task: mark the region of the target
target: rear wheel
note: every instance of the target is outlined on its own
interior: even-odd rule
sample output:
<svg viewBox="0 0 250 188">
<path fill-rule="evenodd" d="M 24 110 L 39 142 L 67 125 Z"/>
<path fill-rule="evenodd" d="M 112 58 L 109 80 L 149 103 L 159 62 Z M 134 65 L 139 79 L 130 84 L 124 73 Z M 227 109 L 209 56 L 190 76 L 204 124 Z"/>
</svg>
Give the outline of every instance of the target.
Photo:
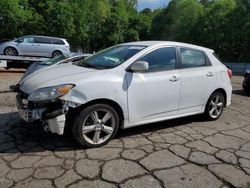
<svg viewBox="0 0 250 188">
<path fill-rule="evenodd" d="M 18 56 L 18 54 L 17 50 L 13 47 L 6 47 L 4 50 L 4 55 L 13 56 Z"/>
<path fill-rule="evenodd" d="M 210 120 L 214 120 L 218 119 L 221 115 L 224 109 L 225 105 L 225 100 L 224 95 L 220 92 L 214 92 L 210 97 L 208 101 L 206 106 L 205 113 L 206 117 Z"/>
<path fill-rule="evenodd" d="M 110 106 L 106 104 L 94 104 L 83 109 L 77 116 L 73 121 L 72 130 L 73 135 L 76 141 L 83 146 L 92 147 L 98 147 L 104 145 L 110 141 L 116 134 L 119 126 L 119 117 L 115 109 Z"/>
<path fill-rule="evenodd" d="M 58 56 L 62 55 L 62 52 L 58 50 L 57 50 L 53 52 L 52 55 L 53 58 Z"/>
<path fill-rule="evenodd" d="M 242 85 L 244 91 L 248 93 L 250 93 L 250 88 L 245 86 L 246 85 Z"/>
</svg>

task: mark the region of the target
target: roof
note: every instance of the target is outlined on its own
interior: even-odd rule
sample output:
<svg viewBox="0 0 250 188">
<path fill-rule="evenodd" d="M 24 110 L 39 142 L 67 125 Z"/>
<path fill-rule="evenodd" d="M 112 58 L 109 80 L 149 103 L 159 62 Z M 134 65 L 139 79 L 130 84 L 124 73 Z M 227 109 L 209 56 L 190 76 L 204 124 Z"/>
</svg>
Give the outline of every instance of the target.
<svg viewBox="0 0 250 188">
<path fill-rule="evenodd" d="M 208 50 L 213 51 L 213 50 L 208 48 L 196 45 L 185 43 L 170 41 L 139 41 L 135 42 L 124 43 L 121 45 L 135 45 L 148 46 L 152 46 L 167 45 L 183 47 L 199 49 L 200 50 Z"/>
<path fill-rule="evenodd" d="M 35 35 L 26 35 L 21 37 L 42 37 L 56 39 L 61 39 L 66 40 L 63 38 L 55 37 L 49 36 Z"/>
</svg>

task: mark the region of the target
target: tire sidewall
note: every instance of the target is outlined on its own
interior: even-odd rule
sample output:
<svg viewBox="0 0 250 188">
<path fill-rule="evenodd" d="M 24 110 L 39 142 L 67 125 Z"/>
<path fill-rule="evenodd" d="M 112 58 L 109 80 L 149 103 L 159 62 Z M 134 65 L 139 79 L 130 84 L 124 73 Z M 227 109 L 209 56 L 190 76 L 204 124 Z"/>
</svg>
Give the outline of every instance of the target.
<svg viewBox="0 0 250 188">
<path fill-rule="evenodd" d="M 222 114 L 224 110 L 225 104 L 225 99 L 224 95 L 220 92 L 214 92 L 209 98 L 207 103 L 206 106 L 205 110 L 205 114 L 209 121 L 210 120 L 217 120 Z M 210 102 L 216 95 L 220 95 L 222 97 L 223 103 L 223 107 L 221 113 L 215 118 L 210 115 L 209 110 L 209 106 Z"/>
<path fill-rule="evenodd" d="M 5 48 L 4 51 L 4 55 L 6 55 L 6 51 L 9 47 L 10 48 L 14 49 L 16 53 L 15 56 L 18 56 L 18 52 L 16 48 L 9 46 Z"/>
<path fill-rule="evenodd" d="M 109 105 L 105 104 L 94 104 L 83 109 L 78 113 L 73 121 L 72 132 L 75 139 L 80 145 L 85 146 L 91 148 L 99 147 L 106 144 L 112 139 L 114 138 L 118 130 L 119 126 L 119 117 L 117 112 L 114 108 Z M 103 109 L 108 110 L 114 115 L 115 121 L 115 125 L 114 130 L 112 134 L 109 139 L 104 142 L 100 144 L 92 144 L 86 141 L 82 134 L 82 131 L 83 123 L 86 117 L 87 116 L 92 112 L 98 109 Z"/>
<path fill-rule="evenodd" d="M 53 50 L 52 57 L 53 58 L 58 56 L 53 55 L 57 52 L 59 52 L 61 56 L 63 53 L 61 51 L 57 50 L 55 50 L 54 52 Z"/>
</svg>

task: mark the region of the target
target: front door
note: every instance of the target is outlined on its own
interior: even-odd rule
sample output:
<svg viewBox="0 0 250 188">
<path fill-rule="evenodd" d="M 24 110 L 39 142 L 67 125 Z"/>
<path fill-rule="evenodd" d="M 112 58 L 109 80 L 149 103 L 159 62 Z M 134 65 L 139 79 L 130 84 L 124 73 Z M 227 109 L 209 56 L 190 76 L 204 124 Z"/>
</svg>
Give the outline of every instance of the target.
<svg viewBox="0 0 250 188">
<path fill-rule="evenodd" d="M 127 72 L 126 77 L 128 85 L 128 100 L 129 122 L 137 122 L 152 119 L 164 117 L 168 115 L 173 115 L 178 113 L 178 106 L 180 86 L 180 71 L 176 69 L 177 65 L 176 56 L 176 51 L 175 47 L 161 47 L 150 52 L 137 60 L 140 61 L 144 61 L 148 62 L 149 66 L 149 70 L 146 72 Z"/>
<path fill-rule="evenodd" d="M 20 51 L 22 55 L 36 55 L 36 45 L 34 43 L 34 37 L 30 36 L 26 36 L 28 37 L 25 37 L 18 39 L 18 41 L 16 45 L 18 46 L 18 48 Z"/>
</svg>

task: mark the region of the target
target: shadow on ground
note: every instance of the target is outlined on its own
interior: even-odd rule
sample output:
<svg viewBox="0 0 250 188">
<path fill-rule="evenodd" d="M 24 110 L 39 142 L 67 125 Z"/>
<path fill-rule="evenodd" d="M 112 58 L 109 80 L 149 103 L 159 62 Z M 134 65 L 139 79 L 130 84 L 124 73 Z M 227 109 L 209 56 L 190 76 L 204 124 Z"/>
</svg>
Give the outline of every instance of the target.
<svg viewBox="0 0 250 188">
<path fill-rule="evenodd" d="M 8 153 L 30 153 L 48 151 L 67 151 L 84 149 L 76 143 L 70 134 L 60 136 L 49 132 L 45 132 L 40 122 L 32 123 L 27 123 L 23 121 L 19 118 L 17 113 L 13 112 L 9 113 L 0 114 L 0 136 L 0 154 Z M 123 130 L 124 129 L 120 129 L 115 139 L 118 139 L 126 137 L 135 136 L 140 134 L 149 132 L 158 131 L 162 129 L 180 126 L 186 124 L 193 122 L 203 122 L 204 120 L 201 115 L 193 116 L 156 123 L 145 125 L 140 126 Z"/>
<path fill-rule="evenodd" d="M 233 90 L 233 94 L 239 95 L 242 96 L 250 96 L 250 93 L 246 93 L 243 89 L 235 89 L 237 90 Z"/>
</svg>

